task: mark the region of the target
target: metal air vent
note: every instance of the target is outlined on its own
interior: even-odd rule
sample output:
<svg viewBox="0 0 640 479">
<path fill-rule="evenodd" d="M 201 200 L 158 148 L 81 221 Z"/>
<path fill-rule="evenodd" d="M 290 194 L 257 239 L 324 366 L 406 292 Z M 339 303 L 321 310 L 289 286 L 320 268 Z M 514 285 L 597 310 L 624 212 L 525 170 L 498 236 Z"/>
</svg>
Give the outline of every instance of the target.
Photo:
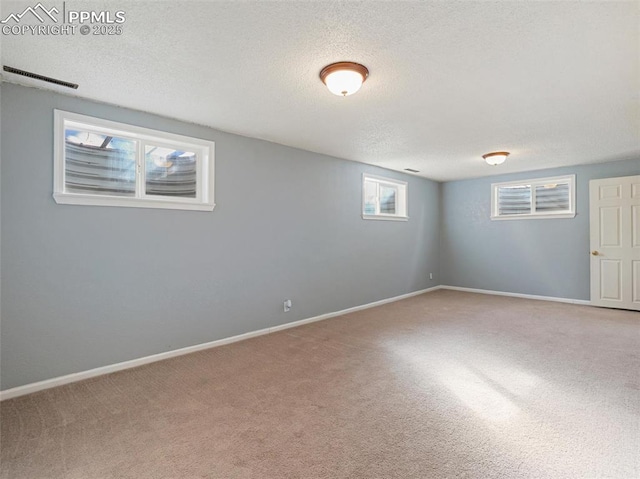
<svg viewBox="0 0 640 479">
<path fill-rule="evenodd" d="M 78 89 L 78 84 L 73 83 L 49 77 L 35 73 L 26 71 L 12 67 L 8 66 L 3 66 L 3 70 L 6 72 L 11 73 L 46 82 L 74 89 Z"/>
</svg>

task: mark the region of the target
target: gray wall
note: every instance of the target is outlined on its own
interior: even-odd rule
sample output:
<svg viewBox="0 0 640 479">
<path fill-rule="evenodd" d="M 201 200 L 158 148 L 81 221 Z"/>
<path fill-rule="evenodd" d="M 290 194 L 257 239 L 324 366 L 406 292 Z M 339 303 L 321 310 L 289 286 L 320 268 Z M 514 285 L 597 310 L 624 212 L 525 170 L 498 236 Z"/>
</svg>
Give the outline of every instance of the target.
<svg viewBox="0 0 640 479">
<path fill-rule="evenodd" d="M 138 112 L 6 83 L 1 86 L 2 169 L 1 182 L 1 285 L 2 289 L 1 382 L 2 389 L 252 331 L 392 297 L 439 284 L 439 184 L 427 180 Z M 216 141 L 216 208 L 212 213 L 186 211 L 57 205 L 52 198 L 53 166 L 52 153 L 54 108 Z M 366 221 L 361 219 L 361 175 L 363 171 L 409 181 L 409 222 Z M 293 300 L 293 311 L 284 314 L 281 304 L 286 297 Z"/>
<path fill-rule="evenodd" d="M 640 174 L 640 160 L 548 170 L 439 184 L 427 180 L 138 112 L 6 83 L 1 85 L 0 274 L 1 303 L 0 388 L 4 389 L 323 314 L 441 284 L 578 299 L 589 299 L 589 264 L 588 185 L 589 179 Z M 216 207 L 213 213 L 184 211 L 57 205 L 52 198 L 53 109 L 55 108 L 216 141 Z M 490 221 L 490 183 L 575 173 L 577 177 L 577 215 L 575 219 L 503 221 Z M 361 174 L 366 172 L 409 181 L 409 222 L 364 221 L 360 217 Z M 281 301 L 293 299 L 293 311 L 284 314 Z"/>
<path fill-rule="evenodd" d="M 589 179 L 636 175 L 640 174 L 640 159 L 562 168 L 444 183 L 441 189 L 441 284 L 498 291 L 589 300 L 590 263 L 589 250 Z M 496 221 L 490 221 L 491 183 L 531 178 L 559 176 L 576 173 L 577 213 L 576 218 Z"/>
</svg>

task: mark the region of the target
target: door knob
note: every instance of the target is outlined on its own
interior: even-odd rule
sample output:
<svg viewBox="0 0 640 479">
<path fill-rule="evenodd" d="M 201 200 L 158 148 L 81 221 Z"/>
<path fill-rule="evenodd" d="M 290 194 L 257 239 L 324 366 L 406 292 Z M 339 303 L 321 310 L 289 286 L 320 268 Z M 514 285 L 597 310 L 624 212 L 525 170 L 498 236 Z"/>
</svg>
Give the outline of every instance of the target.
<svg viewBox="0 0 640 479">
<path fill-rule="evenodd" d="M 600 253 L 596 250 L 595 250 L 591 252 L 591 255 L 596 256 L 600 255 Z"/>
</svg>

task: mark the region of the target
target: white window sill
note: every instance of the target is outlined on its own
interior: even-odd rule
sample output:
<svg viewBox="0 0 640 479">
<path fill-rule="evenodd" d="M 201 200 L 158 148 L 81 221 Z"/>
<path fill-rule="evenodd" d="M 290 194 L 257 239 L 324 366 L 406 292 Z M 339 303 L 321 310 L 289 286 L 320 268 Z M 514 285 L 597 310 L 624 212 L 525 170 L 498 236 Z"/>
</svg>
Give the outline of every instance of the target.
<svg viewBox="0 0 640 479">
<path fill-rule="evenodd" d="M 109 196 L 88 195 L 64 193 L 54 193 L 53 196 L 56 203 L 61 204 L 97 206 L 127 207 L 146 208 L 187 210 L 204 211 L 213 211 L 215 203 L 197 203 L 174 201 L 160 200 L 145 198 L 132 198 Z"/>
<path fill-rule="evenodd" d="M 495 216 L 491 216 L 491 220 L 510 220 L 533 219 L 561 219 L 574 218 L 576 215 L 576 213 L 564 213 L 560 214 L 529 214 L 513 215 Z"/>
<path fill-rule="evenodd" d="M 408 221 L 408 216 L 395 216 L 373 215 L 368 215 L 362 214 L 362 218 L 366 220 L 374 220 L 395 221 Z"/>
</svg>

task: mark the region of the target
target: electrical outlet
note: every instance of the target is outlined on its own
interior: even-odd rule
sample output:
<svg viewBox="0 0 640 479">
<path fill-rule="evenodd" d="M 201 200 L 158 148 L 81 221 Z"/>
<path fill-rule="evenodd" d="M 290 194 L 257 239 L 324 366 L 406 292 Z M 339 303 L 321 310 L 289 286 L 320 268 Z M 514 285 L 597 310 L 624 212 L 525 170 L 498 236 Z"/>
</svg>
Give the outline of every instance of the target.
<svg viewBox="0 0 640 479">
<path fill-rule="evenodd" d="M 432 280 L 433 278 L 433 273 L 429 273 L 429 279 Z"/>
<path fill-rule="evenodd" d="M 284 303 L 284 312 L 288 312 L 291 310 L 292 306 L 292 301 L 290 300 L 285 300 Z"/>
</svg>

